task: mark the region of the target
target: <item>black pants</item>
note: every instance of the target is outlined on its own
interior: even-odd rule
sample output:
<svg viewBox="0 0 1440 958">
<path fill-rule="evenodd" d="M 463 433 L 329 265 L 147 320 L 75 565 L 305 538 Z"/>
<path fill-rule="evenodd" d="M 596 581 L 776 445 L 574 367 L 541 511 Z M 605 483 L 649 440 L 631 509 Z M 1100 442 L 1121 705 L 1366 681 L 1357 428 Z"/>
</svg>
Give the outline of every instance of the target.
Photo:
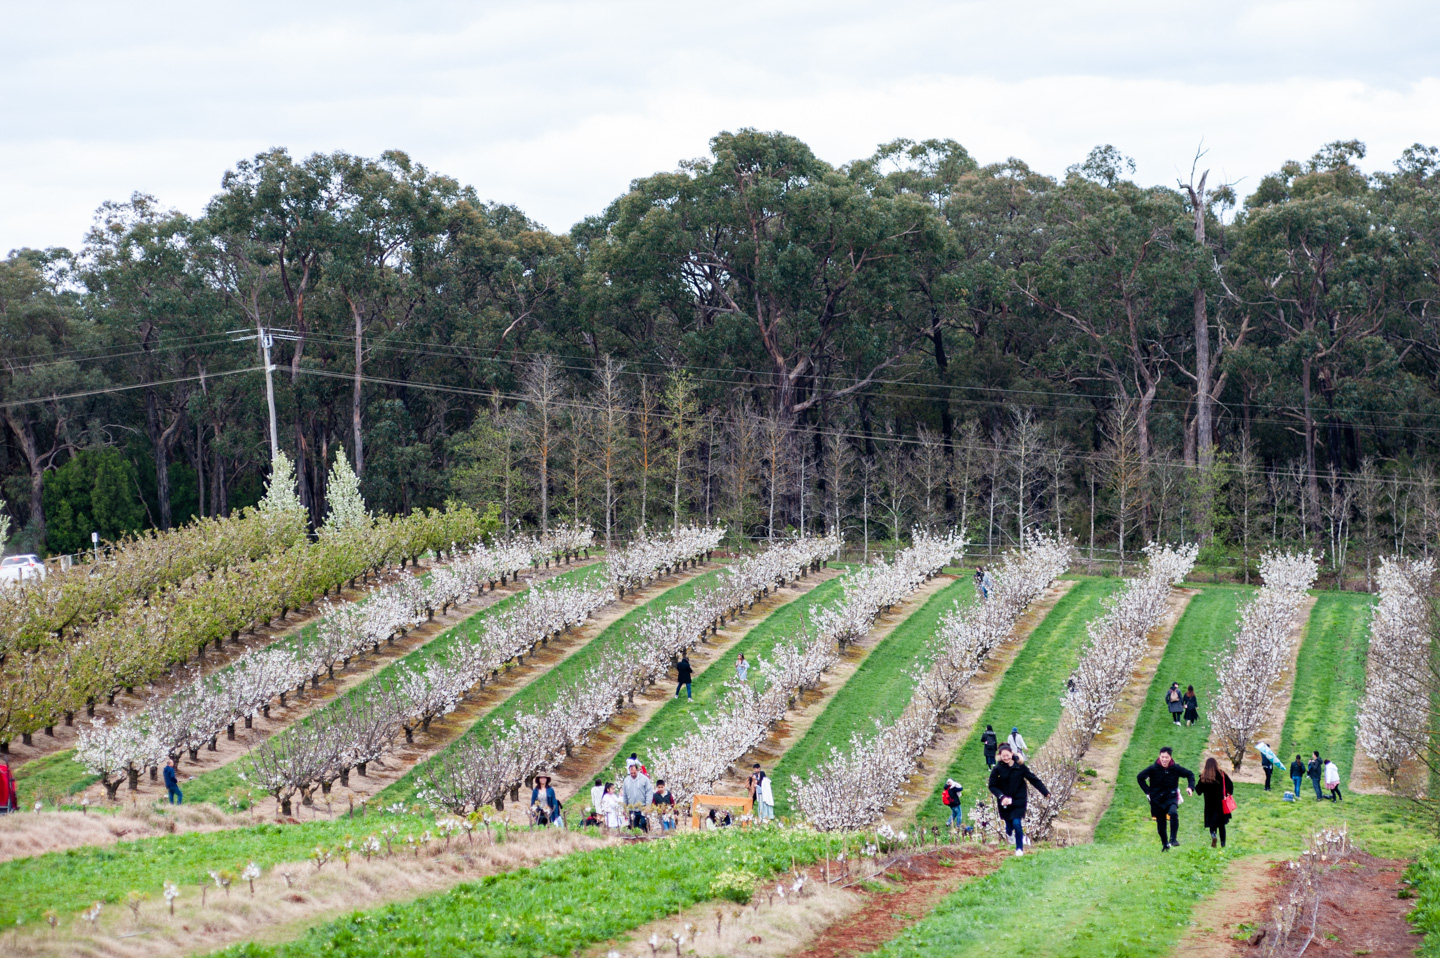
<svg viewBox="0 0 1440 958">
<path fill-rule="evenodd" d="M 1343 800 L 1343 796 L 1341 793 L 1341 789 L 1339 785 L 1329 787 L 1332 801 L 1336 801 Z"/>
<path fill-rule="evenodd" d="M 1173 844 L 1177 842 L 1179 825 L 1178 812 L 1178 806 L 1173 803 L 1163 806 L 1151 805 L 1151 812 L 1156 822 L 1157 832 L 1163 845 Z M 1167 825 L 1168 818 L 1168 840 L 1166 831 Z"/>
<path fill-rule="evenodd" d="M 1226 843 L 1226 826 L 1222 824 L 1216 828 L 1209 829 L 1213 841 L 1217 836 L 1217 832 L 1220 847 L 1225 847 Z"/>
<path fill-rule="evenodd" d="M 631 813 L 631 827 L 648 832 L 648 820 L 644 813 L 638 810 Z"/>
<path fill-rule="evenodd" d="M 1273 771 L 1273 766 L 1267 766 L 1263 768 L 1264 774 L 1264 791 L 1271 791 L 1271 779 Z"/>
<path fill-rule="evenodd" d="M 994 768 L 996 764 L 996 754 L 994 750 L 986 749 L 985 752 L 985 761 L 988 768 Z"/>
</svg>

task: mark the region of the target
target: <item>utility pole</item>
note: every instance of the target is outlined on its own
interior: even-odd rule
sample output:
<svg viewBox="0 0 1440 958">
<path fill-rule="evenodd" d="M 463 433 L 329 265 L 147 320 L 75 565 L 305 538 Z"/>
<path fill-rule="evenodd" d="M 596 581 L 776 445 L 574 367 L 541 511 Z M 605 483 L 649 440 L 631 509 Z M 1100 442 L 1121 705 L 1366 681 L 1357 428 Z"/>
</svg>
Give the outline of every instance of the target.
<svg viewBox="0 0 1440 958">
<path fill-rule="evenodd" d="M 229 334 L 234 342 L 257 340 L 263 353 L 267 398 L 271 455 L 273 461 L 279 456 L 277 420 L 273 380 L 273 372 L 276 368 L 272 361 L 271 351 L 276 338 L 294 340 L 299 338 L 288 330 L 275 330 L 257 324 L 256 332 L 252 334 L 247 331 L 232 331 Z"/>
</svg>

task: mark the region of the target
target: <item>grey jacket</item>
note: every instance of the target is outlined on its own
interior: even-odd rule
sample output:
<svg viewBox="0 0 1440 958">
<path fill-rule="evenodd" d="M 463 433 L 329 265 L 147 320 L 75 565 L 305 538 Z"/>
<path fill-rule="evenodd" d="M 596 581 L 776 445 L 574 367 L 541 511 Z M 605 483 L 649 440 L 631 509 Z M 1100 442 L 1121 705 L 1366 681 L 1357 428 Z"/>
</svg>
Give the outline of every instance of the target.
<svg viewBox="0 0 1440 958">
<path fill-rule="evenodd" d="M 627 774 L 622 780 L 621 798 L 626 806 L 650 805 L 652 801 L 654 789 L 651 780 L 642 772 L 633 777 Z"/>
</svg>

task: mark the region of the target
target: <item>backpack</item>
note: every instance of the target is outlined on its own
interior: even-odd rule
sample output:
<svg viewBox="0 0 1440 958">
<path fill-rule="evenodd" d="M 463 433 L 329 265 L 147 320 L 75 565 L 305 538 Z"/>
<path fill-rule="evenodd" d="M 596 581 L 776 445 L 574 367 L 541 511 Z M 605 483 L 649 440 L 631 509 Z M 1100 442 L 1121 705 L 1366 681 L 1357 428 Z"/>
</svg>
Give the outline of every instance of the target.
<svg viewBox="0 0 1440 958">
<path fill-rule="evenodd" d="M 1180 701 L 1180 695 L 1178 690 L 1173 689 L 1169 691 L 1168 700 L 1170 702 L 1176 702 Z"/>
<path fill-rule="evenodd" d="M 942 792 L 942 804 L 947 806 L 951 805 L 951 799 L 950 790 L 947 786 Z"/>
</svg>

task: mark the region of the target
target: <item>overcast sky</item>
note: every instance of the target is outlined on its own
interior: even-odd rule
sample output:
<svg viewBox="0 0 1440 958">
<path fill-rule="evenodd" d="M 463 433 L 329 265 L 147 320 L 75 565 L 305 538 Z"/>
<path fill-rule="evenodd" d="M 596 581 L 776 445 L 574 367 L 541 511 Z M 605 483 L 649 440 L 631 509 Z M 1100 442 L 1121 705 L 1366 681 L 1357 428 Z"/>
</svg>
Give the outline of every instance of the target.
<svg viewBox="0 0 1440 958">
<path fill-rule="evenodd" d="M 334 149 L 369 155 L 394 147 L 559 231 L 602 209 L 633 180 L 703 154 L 716 131 L 750 126 L 794 133 L 833 164 L 855 159 L 894 137 L 958 139 L 983 163 L 1015 157 L 1056 175 L 1099 143 L 1112 143 L 1137 161 L 1140 182 L 1174 184 L 1203 139 L 1214 176 L 1240 181 L 1242 194 L 1287 158 L 1306 158 L 1323 142 L 1357 137 L 1369 145 L 1368 169 L 1388 168 L 1410 142 L 1440 143 L 1440 4 L 1425 2 L 1166 3 L 1162 2 L 790 3 L 420 2 L 77 3 L 0 1 L 0 249 L 79 245 L 99 203 L 142 191 L 186 212 L 197 213 L 234 161 L 278 145 L 297 155 Z"/>
</svg>

